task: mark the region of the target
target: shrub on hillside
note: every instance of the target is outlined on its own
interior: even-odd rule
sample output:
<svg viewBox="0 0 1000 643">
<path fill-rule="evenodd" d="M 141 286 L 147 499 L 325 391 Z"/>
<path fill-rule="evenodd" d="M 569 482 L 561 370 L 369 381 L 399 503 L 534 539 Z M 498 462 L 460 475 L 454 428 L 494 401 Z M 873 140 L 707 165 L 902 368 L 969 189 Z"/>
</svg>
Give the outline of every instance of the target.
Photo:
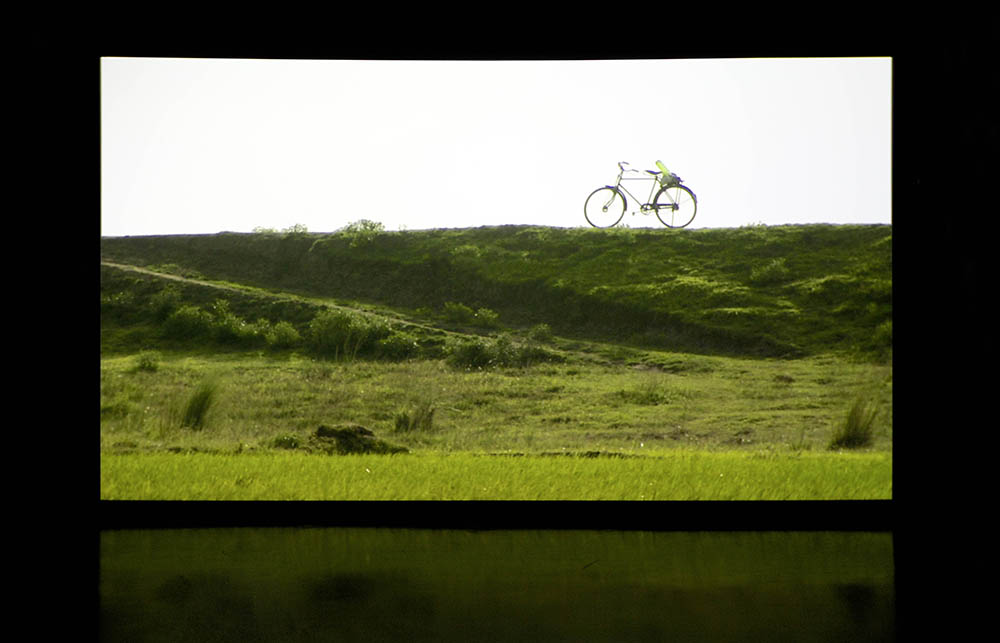
<svg viewBox="0 0 1000 643">
<path fill-rule="evenodd" d="M 448 356 L 446 360 L 448 364 L 457 367 L 469 369 L 482 369 L 494 365 L 495 355 L 489 340 L 481 339 L 458 341 L 447 348 Z"/>
<path fill-rule="evenodd" d="M 351 359 L 358 355 L 369 354 L 373 352 L 378 341 L 389 336 L 392 331 L 384 320 L 373 319 L 357 313 L 343 311 L 325 310 L 317 314 L 309 324 L 309 340 L 311 348 L 319 354 L 327 357 Z"/>
<path fill-rule="evenodd" d="M 488 308 L 482 308 L 482 307 L 476 310 L 473 323 L 478 326 L 486 328 L 495 328 L 499 327 L 499 314 Z"/>
<path fill-rule="evenodd" d="M 493 367 L 525 367 L 544 362 L 562 361 L 562 357 L 556 353 L 540 346 L 515 342 L 510 336 L 505 333 L 495 338 L 478 338 L 470 340 L 460 340 L 450 345 L 447 350 L 447 363 L 455 367 L 470 369 L 485 369 Z"/>
<path fill-rule="evenodd" d="M 464 324 L 472 324 L 475 317 L 475 313 L 472 308 L 460 303 L 454 302 L 446 302 L 443 307 L 443 315 L 446 321 Z"/>
<path fill-rule="evenodd" d="M 214 302 L 212 309 L 212 325 L 213 335 L 216 341 L 225 344 L 253 343 L 258 337 L 257 328 L 254 324 L 249 324 L 230 310 L 228 301 L 219 299 Z"/>
<path fill-rule="evenodd" d="M 341 228 L 338 233 L 349 239 L 351 247 L 356 247 L 367 244 L 374 240 L 376 237 L 384 232 L 384 224 L 365 219 L 361 219 Z"/>
<path fill-rule="evenodd" d="M 545 323 L 540 323 L 531 327 L 528 332 L 528 338 L 535 342 L 546 343 L 552 341 L 554 337 L 553 331 L 549 325 Z"/>
<path fill-rule="evenodd" d="M 135 293 L 129 290 L 109 293 L 102 293 L 100 310 L 102 317 L 107 318 L 115 319 L 121 322 L 126 322 L 134 320 L 138 315 L 140 311 Z"/>
<path fill-rule="evenodd" d="M 151 296 L 149 303 L 149 308 L 153 316 L 156 321 L 162 323 L 181 306 L 182 300 L 180 291 L 174 285 L 168 285 L 158 292 Z"/>
<path fill-rule="evenodd" d="M 464 324 L 486 328 L 495 328 L 499 327 L 499 314 L 495 311 L 489 308 L 481 307 L 475 310 L 464 304 L 456 302 L 446 302 L 443 307 L 443 317 L 448 321 L 455 323 Z"/>
<path fill-rule="evenodd" d="M 265 334 L 265 338 L 269 347 L 277 349 L 291 348 L 296 345 L 301 341 L 301 337 L 299 333 L 292 324 L 286 321 L 280 321 L 266 329 Z"/>
<path fill-rule="evenodd" d="M 161 357 L 159 352 L 150 350 L 143 350 L 136 357 L 135 370 L 153 372 L 157 371 L 159 367 L 159 362 Z"/>
<path fill-rule="evenodd" d="M 213 322 L 211 314 L 194 305 L 184 305 L 172 313 L 165 321 L 163 325 L 163 331 L 165 336 L 176 339 L 190 339 L 204 337 L 210 335 L 213 329 Z"/>
<path fill-rule="evenodd" d="M 419 351 L 419 346 L 415 338 L 409 334 L 397 332 L 394 332 L 388 336 L 377 341 L 375 351 L 377 356 L 381 358 L 396 361 L 408 359 L 417 355 Z"/>
</svg>

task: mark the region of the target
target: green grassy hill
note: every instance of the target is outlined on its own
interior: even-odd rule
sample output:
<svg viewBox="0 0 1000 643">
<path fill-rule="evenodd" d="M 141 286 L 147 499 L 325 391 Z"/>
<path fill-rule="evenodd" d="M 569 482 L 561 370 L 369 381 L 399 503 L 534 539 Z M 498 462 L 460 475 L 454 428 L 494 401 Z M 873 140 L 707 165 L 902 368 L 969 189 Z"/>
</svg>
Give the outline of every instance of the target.
<svg viewBox="0 0 1000 643">
<path fill-rule="evenodd" d="M 354 225 L 338 233 L 244 233 L 108 238 L 101 239 L 101 259 L 183 276 L 259 289 L 232 291 L 232 313 L 245 320 L 286 321 L 303 332 L 315 313 L 316 299 L 371 309 L 427 326 L 526 329 L 544 324 L 560 337 L 610 342 L 665 351 L 752 357 L 794 357 L 833 352 L 875 362 L 891 357 L 892 291 L 892 228 L 886 225 L 800 225 L 693 230 L 569 229 L 523 226 L 392 232 Z M 107 327 L 129 318 L 129 302 L 147 301 L 164 287 L 164 281 L 108 268 L 102 274 L 103 322 Z M 185 300 L 199 299 L 193 284 L 177 282 Z M 201 295 L 204 307 L 219 298 L 218 289 Z"/>
</svg>

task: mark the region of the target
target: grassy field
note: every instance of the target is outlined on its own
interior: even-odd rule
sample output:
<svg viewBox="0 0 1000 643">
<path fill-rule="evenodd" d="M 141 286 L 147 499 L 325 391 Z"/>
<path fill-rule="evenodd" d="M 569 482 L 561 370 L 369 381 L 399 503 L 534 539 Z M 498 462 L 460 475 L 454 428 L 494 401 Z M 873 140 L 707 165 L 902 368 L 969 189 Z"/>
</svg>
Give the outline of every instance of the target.
<svg viewBox="0 0 1000 643">
<path fill-rule="evenodd" d="M 512 228 L 396 233 L 355 229 L 332 235 L 268 234 L 102 239 L 100 406 L 103 498 L 263 499 L 502 498 L 628 499 L 891 498 L 892 410 L 891 317 L 891 228 L 887 226 L 789 226 L 663 235 L 650 231 L 591 231 Z M 320 456 L 313 447 L 318 426 L 362 426 L 405 454 Z M 422 272 L 436 265 L 444 278 L 434 281 Z M 636 260 L 644 269 L 624 276 Z"/>
<path fill-rule="evenodd" d="M 329 457 L 294 453 L 239 455 L 185 454 L 104 455 L 102 459 L 102 496 L 107 499 L 188 500 L 744 500 L 825 500 L 890 499 L 892 487 L 891 456 L 883 453 L 845 454 L 781 454 L 673 450 L 627 459 L 604 457 L 505 457 L 464 454 L 352 455 Z"/>
</svg>

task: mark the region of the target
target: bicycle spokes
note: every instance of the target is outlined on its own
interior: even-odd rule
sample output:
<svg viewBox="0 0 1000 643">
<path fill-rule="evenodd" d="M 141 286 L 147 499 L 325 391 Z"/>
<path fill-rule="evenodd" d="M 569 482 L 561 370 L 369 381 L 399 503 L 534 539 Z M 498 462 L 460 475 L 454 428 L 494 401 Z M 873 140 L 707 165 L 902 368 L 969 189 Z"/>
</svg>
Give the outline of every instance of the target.
<svg viewBox="0 0 1000 643">
<path fill-rule="evenodd" d="M 619 222 L 623 215 L 626 207 L 624 197 L 616 190 L 609 186 L 593 191 L 585 203 L 585 217 L 592 226 L 601 228 L 613 226 Z"/>
<path fill-rule="evenodd" d="M 697 208 L 697 199 L 687 186 L 679 185 L 661 189 L 657 195 L 655 201 L 657 216 L 664 225 L 673 228 L 682 228 L 690 224 L 694 218 Z"/>
</svg>

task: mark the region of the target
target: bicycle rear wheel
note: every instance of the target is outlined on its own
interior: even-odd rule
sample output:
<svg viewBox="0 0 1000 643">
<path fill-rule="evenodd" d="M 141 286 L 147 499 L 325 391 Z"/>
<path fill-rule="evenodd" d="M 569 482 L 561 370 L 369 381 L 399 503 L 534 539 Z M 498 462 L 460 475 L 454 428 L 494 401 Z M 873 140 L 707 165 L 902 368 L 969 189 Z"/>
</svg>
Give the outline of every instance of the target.
<svg viewBox="0 0 1000 643">
<path fill-rule="evenodd" d="M 663 188 L 656 195 L 654 203 L 657 216 L 664 225 L 671 228 L 682 228 L 690 224 L 694 219 L 697 208 L 697 201 L 693 192 L 682 184 Z"/>
<path fill-rule="evenodd" d="M 604 187 L 596 190 L 589 195 L 585 203 L 585 218 L 593 227 L 602 228 L 614 226 L 620 221 L 623 216 L 626 206 L 624 198 L 619 191 L 611 187 Z"/>
</svg>

